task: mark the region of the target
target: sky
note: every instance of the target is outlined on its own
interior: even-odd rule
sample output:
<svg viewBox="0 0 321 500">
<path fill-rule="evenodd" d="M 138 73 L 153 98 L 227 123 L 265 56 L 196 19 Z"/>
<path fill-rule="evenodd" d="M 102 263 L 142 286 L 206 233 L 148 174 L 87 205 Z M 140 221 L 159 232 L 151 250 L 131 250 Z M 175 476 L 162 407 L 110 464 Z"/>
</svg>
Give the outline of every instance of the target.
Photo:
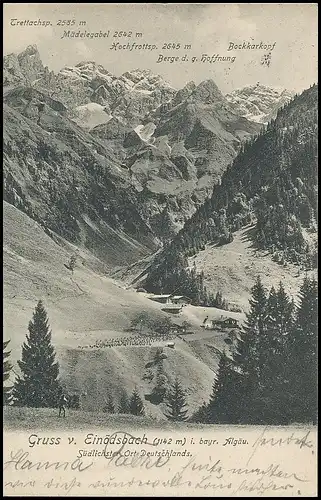
<svg viewBox="0 0 321 500">
<path fill-rule="evenodd" d="M 259 83 L 263 85 L 283 87 L 298 92 L 317 82 L 317 4 L 310 3 L 276 4 L 263 3 L 225 4 L 152 4 L 85 4 L 81 3 L 21 4 L 4 3 L 4 54 L 21 52 L 27 45 L 36 44 L 44 64 L 56 72 L 67 65 L 71 66 L 85 60 L 95 61 L 117 76 L 136 68 L 149 69 L 154 73 L 159 74 L 175 88 L 181 88 L 190 80 L 197 84 L 206 79 L 213 79 L 223 93 L 249 85 Z M 65 29 L 76 31 L 99 32 L 110 32 L 109 38 L 62 38 Z M 131 51 L 111 49 L 113 42 L 118 42 L 122 45 L 129 43 L 157 45 L 157 49 L 152 51 L 137 49 Z M 244 43 L 274 45 L 272 50 L 233 49 L 228 51 L 231 42 L 238 45 Z M 51 21 L 49 26 L 11 26 L 11 19 Z M 236 57 L 234 61 L 201 62 L 201 54 Z M 69 28 L 57 26 L 58 20 L 75 20 L 75 25 Z M 157 62 L 160 55 L 180 58 L 173 63 L 169 61 Z M 115 31 L 132 32 L 132 37 L 113 37 Z M 262 55 L 271 53 L 269 66 L 262 64 Z M 163 49 L 164 44 L 181 44 L 179 49 Z M 180 61 L 186 53 L 189 61 Z M 135 37 L 137 32 L 142 33 L 142 37 Z M 190 49 L 184 49 L 184 45 L 191 45 Z M 86 25 L 78 25 L 85 20 Z"/>
</svg>

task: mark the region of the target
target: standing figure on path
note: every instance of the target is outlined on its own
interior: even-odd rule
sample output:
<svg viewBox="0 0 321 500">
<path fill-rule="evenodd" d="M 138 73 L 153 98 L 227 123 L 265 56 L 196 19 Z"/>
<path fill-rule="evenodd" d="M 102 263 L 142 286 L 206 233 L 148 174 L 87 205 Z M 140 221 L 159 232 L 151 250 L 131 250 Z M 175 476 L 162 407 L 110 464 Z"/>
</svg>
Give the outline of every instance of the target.
<svg viewBox="0 0 321 500">
<path fill-rule="evenodd" d="M 59 418 L 61 415 L 61 413 L 63 413 L 63 417 L 65 417 L 65 407 L 67 403 L 67 400 L 64 394 L 63 393 L 60 397 L 59 402 Z"/>
</svg>

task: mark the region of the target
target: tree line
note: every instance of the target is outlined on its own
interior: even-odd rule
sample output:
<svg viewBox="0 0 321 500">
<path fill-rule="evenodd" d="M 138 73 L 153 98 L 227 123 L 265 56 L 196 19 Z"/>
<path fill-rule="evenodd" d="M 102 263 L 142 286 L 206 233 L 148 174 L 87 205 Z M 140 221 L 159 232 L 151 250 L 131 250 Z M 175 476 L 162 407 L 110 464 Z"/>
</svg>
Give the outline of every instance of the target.
<svg viewBox="0 0 321 500">
<path fill-rule="evenodd" d="M 306 277 L 300 289 L 298 307 L 286 293 L 281 282 L 277 291 L 273 286 L 268 293 L 259 277 L 253 287 L 249 312 L 237 343 L 236 350 L 232 356 L 223 352 L 220 358 L 217 376 L 208 402 L 204 403 L 193 416 L 192 420 L 196 422 L 240 424 L 271 424 L 316 423 L 317 419 L 317 281 Z"/>
</svg>

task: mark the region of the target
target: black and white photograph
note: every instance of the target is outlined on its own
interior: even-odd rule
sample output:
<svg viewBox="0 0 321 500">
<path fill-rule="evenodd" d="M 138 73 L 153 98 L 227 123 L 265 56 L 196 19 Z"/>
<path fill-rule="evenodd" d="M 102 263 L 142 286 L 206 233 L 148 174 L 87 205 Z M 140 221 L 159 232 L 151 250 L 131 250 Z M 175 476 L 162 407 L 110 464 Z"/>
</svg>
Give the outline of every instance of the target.
<svg viewBox="0 0 321 500">
<path fill-rule="evenodd" d="M 245 433 L 255 429 L 286 429 L 278 444 L 288 442 L 286 465 L 309 452 L 309 480 L 292 470 L 253 478 L 229 478 L 232 468 L 222 466 L 221 477 L 207 471 L 207 487 L 179 471 L 176 481 L 192 496 L 293 496 L 316 495 L 314 436 L 317 424 L 317 378 L 318 224 L 317 209 L 318 147 L 317 4 L 223 4 L 120 4 L 4 3 L 3 108 L 3 263 L 4 285 L 3 392 L 4 432 L 26 436 L 26 444 L 8 452 L 6 496 L 43 493 L 39 475 L 25 484 L 32 453 L 50 448 L 50 460 L 65 460 L 59 449 L 62 433 L 83 432 L 87 439 L 73 447 L 73 459 L 107 456 L 105 435 L 112 429 L 123 434 L 146 433 L 148 443 L 155 429 L 171 437 L 151 443 L 172 456 L 170 441 L 176 433 L 199 432 L 214 464 L 219 448 L 234 450 L 253 446 Z M 44 495 L 80 495 L 81 486 L 54 490 L 53 482 Z M 126 491 L 97 487 L 88 496 L 123 496 Z M 153 495 L 181 495 L 157 485 Z M 193 436 L 185 454 L 196 464 L 199 457 L 193 454 Z M 225 429 L 214 451 L 215 429 Z M 23 478 L 13 476 L 20 462 Z M 135 496 L 148 494 L 136 484 Z M 124 443 L 111 459 L 125 451 Z"/>
</svg>

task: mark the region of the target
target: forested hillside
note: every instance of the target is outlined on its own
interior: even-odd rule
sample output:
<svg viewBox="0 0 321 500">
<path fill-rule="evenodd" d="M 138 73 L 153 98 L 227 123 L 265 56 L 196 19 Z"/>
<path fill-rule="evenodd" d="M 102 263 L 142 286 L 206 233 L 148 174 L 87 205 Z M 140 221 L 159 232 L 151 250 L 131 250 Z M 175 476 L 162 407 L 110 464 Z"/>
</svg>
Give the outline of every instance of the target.
<svg viewBox="0 0 321 500">
<path fill-rule="evenodd" d="M 212 299 L 204 288 L 202 275 L 198 275 L 195 269 L 189 269 L 187 258 L 194 255 L 208 243 L 223 245 L 233 240 L 233 232 L 248 224 L 252 225 L 249 235 L 255 248 L 267 250 L 273 259 L 282 265 L 291 262 L 306 269 L 313 269 L 316 265 L 317 187 L 317 85 L 313 85 L 278 111 L 276 119 L 271 121 L 256 137 L 249 140 L 223 175 L 220 184 L 214 187 L 212 196 L 200 207 L 174 239 L 155 260 L 144 283 L 145 288 L 151 291 L 169 292 L 176 290 L 189 295 L 197 303 L 206 305 Z"/>
<path fill-rule="evenodd" d="M 239 423 L 268 425 L 298 423 L 296 422 L 317 423 L 317 387 L 316 383 L 317 373 L 317 280 L 305 278 L 300 288 L 298 307 L 294 305 L 281 283 L 276 290 L 273 286 L 268 292 L 258 277 L 252 289 L 249 311 L 234 353 L 230 356 L 223 353 L 220 358 L 218 371 L 208 403 L 203 404 L 193 417 L 196 422 L 231 424 Z"/>
</svg>

